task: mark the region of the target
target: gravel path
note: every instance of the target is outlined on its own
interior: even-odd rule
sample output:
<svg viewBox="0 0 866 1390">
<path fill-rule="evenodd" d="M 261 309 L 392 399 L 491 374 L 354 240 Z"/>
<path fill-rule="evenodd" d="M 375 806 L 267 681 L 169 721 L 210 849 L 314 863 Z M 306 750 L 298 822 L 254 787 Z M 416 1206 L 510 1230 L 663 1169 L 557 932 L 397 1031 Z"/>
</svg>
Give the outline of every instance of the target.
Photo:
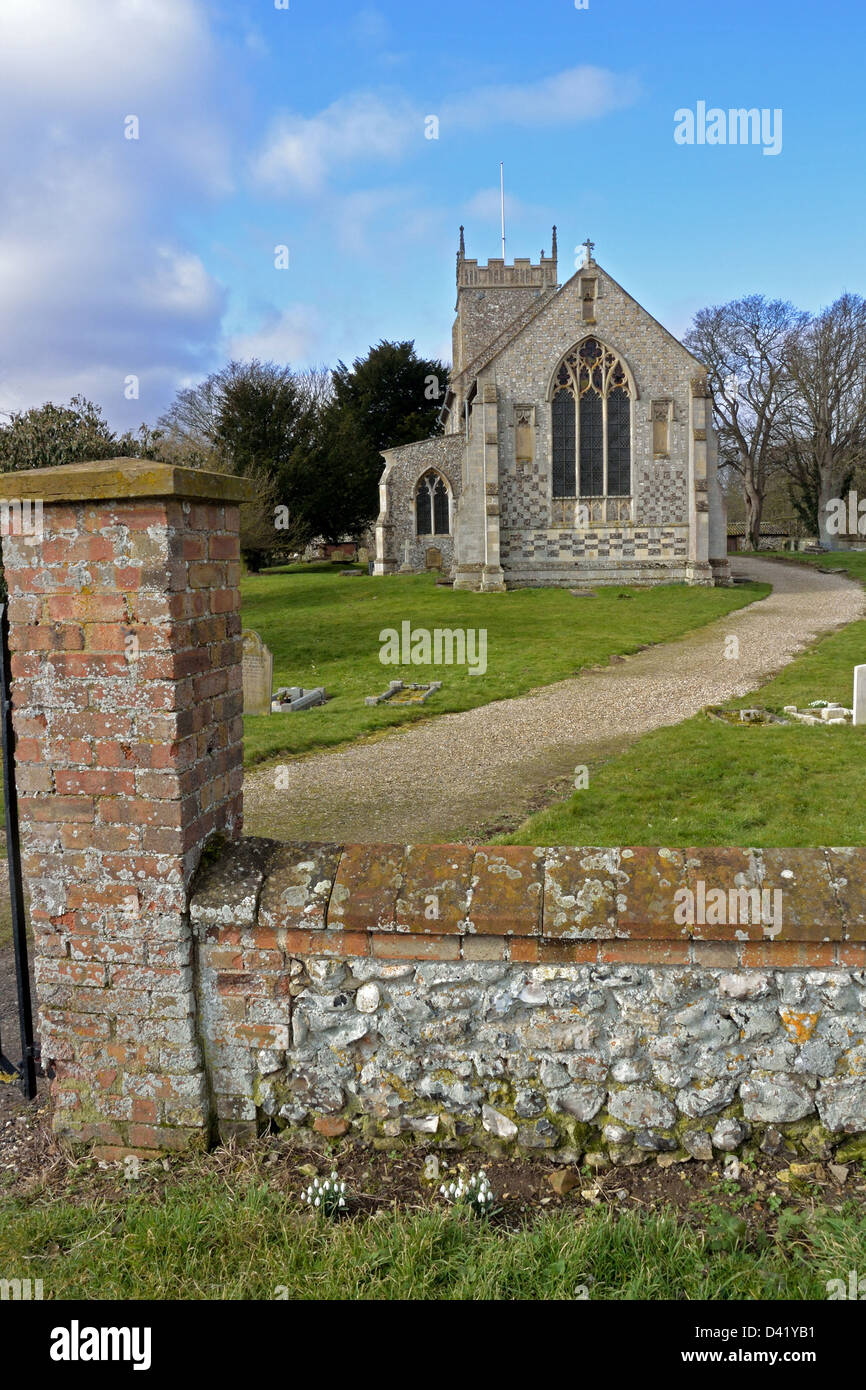
<svg viewBox="0 0 866 1390">
<path fill-rule="evenodd" d="M 731 561 L 734 572 L 773 585 L 773 594 L 684 638 L 656 646 L 616 664 L 514 698 L 396 730 L 381 738 L 288 762 L 288 789 L 275 789 L 272 768 L 248 774 L 245 783 L 245 832 L 289 840 L 428 842 L 482 839 L 496 829 L 519 824 L 531 810 L 567 794 L 575 765 L 589 763 L 609 750 L 660 726 L 676 724 L 710 703 L 745 695 L 786 664 L 811 641 L 864 615 L 866 600 L 862 587 L 840 575 L 824 575 L 809 567 L 738 556 Z M 739 659 L 725 657 L 726 639 L 733 634 L 739 639 Z"/>
</svg>

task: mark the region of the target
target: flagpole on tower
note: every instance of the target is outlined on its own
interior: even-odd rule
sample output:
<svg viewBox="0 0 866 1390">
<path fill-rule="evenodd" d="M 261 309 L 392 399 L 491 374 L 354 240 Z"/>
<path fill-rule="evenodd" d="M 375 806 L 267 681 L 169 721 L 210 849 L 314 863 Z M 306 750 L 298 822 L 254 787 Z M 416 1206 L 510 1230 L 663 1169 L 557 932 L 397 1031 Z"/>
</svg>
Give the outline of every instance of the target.
<svg viewBox="0 0 866 1390">
<path fill-rule="evenodd" d="M 504 163 L 500 162 L 500 182 L 501 204 L 501 224 L 502 246 L 502 257 L 504 263 L 506 258 L 505 216 L 504 191 Z"/>
</svg>

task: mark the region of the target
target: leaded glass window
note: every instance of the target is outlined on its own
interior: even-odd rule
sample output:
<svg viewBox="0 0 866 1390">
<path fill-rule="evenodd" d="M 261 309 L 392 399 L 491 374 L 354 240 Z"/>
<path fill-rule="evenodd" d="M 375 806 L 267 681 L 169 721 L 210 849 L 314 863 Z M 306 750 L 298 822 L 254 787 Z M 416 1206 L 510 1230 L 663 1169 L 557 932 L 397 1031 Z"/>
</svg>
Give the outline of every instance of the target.
<svg viewBox="0 0 866 1390">
<path fill-rule="evenodd" d="M 432 469 L 419 480 L 415 498 L 416 522 L 416 532 L 419 536 L 430 535 L 450 535 L 450 506 L 448 489 L 442 477 Z"/>
<path fill-rule="evenodd" d="M 608 397 L 607 403 L 608 425 L 608 477 L 607 494 L 615 496 L 625 496 L 630 494 L 630 464 L 631 460 L 630 439 L 630 401 L 622 386 L 617 385 Z"/>
<path fill-rule="evenodd" d="M 594 337 L 588 337 L 566 355 L 555 373 L 552 406 L 552 494 L 554 498 L 579 496 L 581 500 L 599 499 L 604 516 L 611 512 L 602 499 L 609 497 L 629 497 L 631 488 L 631 407 L 632 389 L 626 368 L 617 355 Z"/>
<path fill-rule="evenodd" d="M 602 398 L 594 389 L 580 396 L 579 432 L 580 448 L 580 496 L 585 497 L 604 496 L 604 415 Z"/>
<path fill-rule="evenodd" d="M 419 484 L 416 496 L 416 518 L 417 534 L 422 535 L 432 534 L 431 506 L 431 496 L 425 478 Z"/>
<path fill-rule="evenodd" d="M 552 486 L 554 498 L 574 497 L 576 476 L 575 461 L 575 402 L 570 390 L 561 390 L 554 395 L 552 407 L 553 419 L 553 435 Z"/>
<path fill-rule="evenodd" d="M 441 476 L 436 482 L 433 492 L 433 505 L 434 535 L 448 535 L 450 530 L 449 509 L 449 502 L 447 490 Z"/>
</svg>

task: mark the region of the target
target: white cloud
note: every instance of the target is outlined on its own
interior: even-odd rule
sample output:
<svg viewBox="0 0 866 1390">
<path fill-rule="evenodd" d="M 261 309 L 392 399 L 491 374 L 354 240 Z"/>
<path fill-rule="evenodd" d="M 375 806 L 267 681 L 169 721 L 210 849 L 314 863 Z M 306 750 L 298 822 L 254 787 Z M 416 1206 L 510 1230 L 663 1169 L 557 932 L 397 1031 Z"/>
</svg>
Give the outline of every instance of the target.
<svg viewBox="0 0 866 1390">
<path fill-rule="evenodd" d="M 236 333 L 227 340 L 225 355 L 231 359 L 246 360 L 257 358 L 261 360 L 295 365 L 311 363 L 317 359 L 322 329 L 319 313 L 308 305 L 295 305 L 280 311 L 273 311 L 256 330 Z"/>
<path fill-rule="evenodd" d="M 637 79 L 602 68 L 582 65 L 528 84 L 504 84 L 483 86 L 444 103 L 441 113 L 443 136 L 450 126 L 458 130 L 485 129 L 498 124 L 508 124 L 524 126 L 570 125 L 602 116 L 614 110 L 633 104 L 639 94 Z"/>
<path fill-rule="evenodd" d="M 267 56 L 270 50 L 262 34 L 256 29 L 251 27 L 245 32 L 244 43 L 247 50 L 256 57 L 263 57 Z"/>
<path fill-rule="evenodd" d="M 0 48 L 0 88 L 6 97 L 15 92 L 23 93 L 29 102 L 38 89 L 43 107 L 61 106 L 68 111 L 71 103 L 92 111 L 96 105 L 142 95 L 151 95 L 174 87 L 196 62 L 207 62 L 210 51 L 210 39 L 204 12 L 195 0 L 59 0 L 1 0 L 2 44 Z"/>
<path fill-rule="evenodd" d="M 276 190 L 295 188 L 308 195 L 322 192 L 330 172 L 342 167 L 371 163 L 394 162 L 404 154 L 413 140 L 423 141 L 423 119 L 404 96 L 387 101 L 375 93 L 361 93 L 337 101 L 317 115 L 307 118 L 285 113 L 275 122 L 264 148 L 254 163 L 254 175 L 258 180 Z"/>
<path fill-rule="evenodd" d="M 198 372 L 218 337 L 225 299 L 223 290 L 174 228 L 174 214 L 189 194 L 212 194 L 228 187 L 228 150 L 212 91 L 211 46 L 202 6 L 185 0 L 0 0 L 0 158 L 5 175 L 0 185 L 0 409 L 21 408 L 50 398 L 60 401 L 79 391 L 102 402 L 113 424 L 123 425 L 154 417 L 181 374 Z M 124 140 L 123 120 L 130 112 L 141 116 L 140 140 Z M 140 379 L 140 400 L 124 401 L 123 380 L 132 373 Z"/>
<path fill-rule="evenodd" d="M 385 15 L 379 10 L 372 7 L 368 7 L 359 11 L 353 20 L 351 28 L 353 37 L 365 44 L 374 47 L 380 47 L 386 44 L 390 36 L 391 27 Z"/>
<path fill-rule="evenodd" d="M 185 317 L 207 316 L 218 308 L 220 297 L 215 285 L 198 256 L 192 253 L 163 246 L 155 248 L 154 262 L 147 275 L 140 282 L 141 291 L 149 296 L 152 308 Z"/>
<path fill-rule="evenodd" d="M 308 196 L 321 196 L 333 174 L 359 166 L 399 163 L 413 147 L 420 153 L 425 143 L 425 116 L 438 115 L 442 140 L 468 130 L 479 130 L 502 124 L 529 126 L 565 125 L 597 117 L 636 101 L 639 89 L 635 80 L 598 67 L 581 66 L 529 84 L 483 86 L 443 102 L 439 110 L 424 111 L 399 92 L 387 97 L 364 90 L 341 99 L 311 117 L 287 112 L 278 117 L 252 167 L 255 179 L 275 192 L 295 191 Z"/>
<path fill-rule="evenodd" d="M 485 221 L 499 221 L 501 209 L 501 196 L 499 186 L 478 190 L 465 205 L 465 215 Z M 505 198 L 506 221 L 534 218 L 546 214 L 546 210 L 536 205 L 527 202 L 506 191 Z"/>
</svg>

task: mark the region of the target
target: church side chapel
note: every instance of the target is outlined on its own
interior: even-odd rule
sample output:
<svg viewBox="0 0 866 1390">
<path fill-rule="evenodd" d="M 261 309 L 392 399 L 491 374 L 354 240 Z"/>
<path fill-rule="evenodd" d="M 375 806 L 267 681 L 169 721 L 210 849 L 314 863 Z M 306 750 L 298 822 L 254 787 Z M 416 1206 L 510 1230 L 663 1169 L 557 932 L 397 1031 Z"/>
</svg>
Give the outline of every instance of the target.
<svg viewBox="0 0 866 1390">
<path fill-rule="evenodd" d="M 443 435 L 385 451 L 376 534 L 375 574 L 441 567 L 457 588 L 489 591 L 528 586 L 729 582 L 724 496 L 717 477 L 717 450 L 706 371 L 701 364 L 594 260 L 594 243 L 585 242 L 583 266 L 563 285 L 558 284 L 556 227 L 551 252 L 539 261 L 492 259 L 484 266 L 466 257 L 463 227 L 457 259 L 457 298 L 452 371 L 442 411 Z"/>
</svg>

